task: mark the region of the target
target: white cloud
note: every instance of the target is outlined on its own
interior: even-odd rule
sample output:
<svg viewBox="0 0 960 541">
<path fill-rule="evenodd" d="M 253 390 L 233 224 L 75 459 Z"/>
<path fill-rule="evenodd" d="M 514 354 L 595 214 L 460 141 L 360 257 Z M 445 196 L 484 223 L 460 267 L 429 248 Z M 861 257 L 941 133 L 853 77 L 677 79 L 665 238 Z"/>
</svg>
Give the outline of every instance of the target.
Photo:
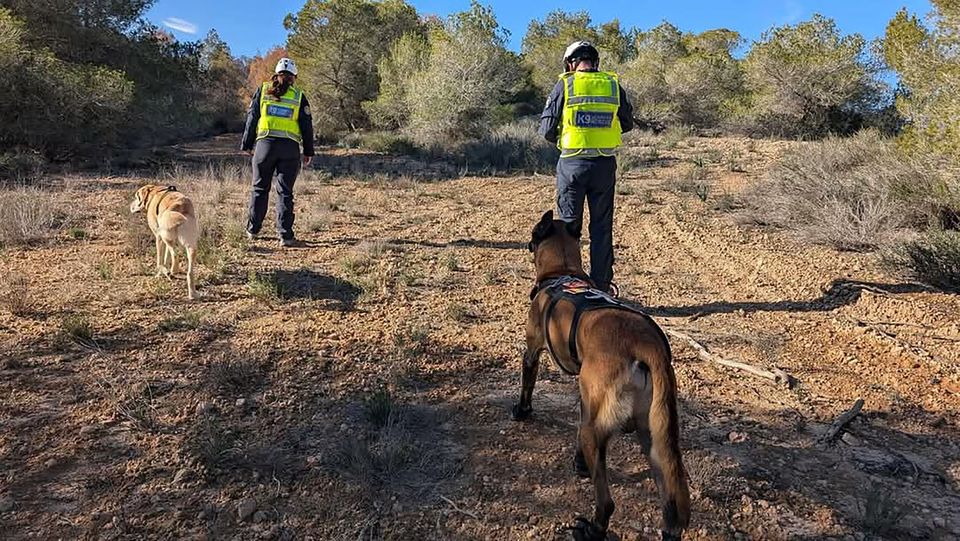
<svg viewBox="0 0 960 541">
<path fill-rule="evenodd" d="M 197 25 L 191 22 L 179 18 L 171 17 L 162 21 L 163 25 L 174 30 L 188 34 L 196 34 L 198 30 Z"/>
</svg>

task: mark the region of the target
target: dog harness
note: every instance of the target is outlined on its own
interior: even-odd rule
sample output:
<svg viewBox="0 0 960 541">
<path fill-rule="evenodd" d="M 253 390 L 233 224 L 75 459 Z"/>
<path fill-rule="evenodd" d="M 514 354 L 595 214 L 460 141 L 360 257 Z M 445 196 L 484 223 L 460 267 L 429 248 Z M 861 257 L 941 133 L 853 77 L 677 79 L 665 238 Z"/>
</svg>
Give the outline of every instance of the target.
<svg viewBox="0 0 960 541">
<path fill-rule="evenodd" d="M 176 192 L 177 188 L 171 184 L 159 192 L 161 196 L 158 198 L 154 207 L 154 212 L 156 215 L 159 211 L 159 208 L 162 201 L 170 192 Z"/>
<path fill-rule="evenodd" d="M 564 276 L 539 282 L 531 293 L 531 300 L 543 291 L 550 297 L 547 306 L 543 313 L 542 326 L 546 348 L 557 365 L 568 375 L 578 375 L 582 364 L 577 353 L 577 332 L 580 320 L 584 313 L 600 309 L 613 309 L 626 311 L 650 318 L 637 309 L 615 299 L 604 292 L 593 287 L 592 283 L 583 277 Z M 556 306 L 563 299 L 574 305 L 574 313 L 569 331 L 568 344 L 570 355 L 570 365 L 565 365 L 556 354 L 550 340 L 548 324 Z"/>
</svg>

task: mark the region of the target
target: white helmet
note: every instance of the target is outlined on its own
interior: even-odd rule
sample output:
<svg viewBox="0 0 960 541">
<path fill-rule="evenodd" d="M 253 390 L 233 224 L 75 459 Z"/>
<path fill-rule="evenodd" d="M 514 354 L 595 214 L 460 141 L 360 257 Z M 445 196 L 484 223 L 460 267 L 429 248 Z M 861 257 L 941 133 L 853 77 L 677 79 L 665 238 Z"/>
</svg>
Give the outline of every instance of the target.
<svg viewBox="0 0 960 541">
<path fill-rule="evenodd" d="M 297 75 L 297 68 L 295 63 L 291 58 L 284 57 L 279 60 L 277 64 L 275 69 L 275 73 L 279 73 L 283 71 L 289 72 L 294 75 Z"/>
<path fill-rule="evenodd" d="M 595 60 L 599 60 L 599 53 L 595 46 L 590 41 L 575 41 L 568 46 L 565 51 L 563 57 L 563 62 L 568 62 L 575 55 L 581 58 L 590 58 Z"/>
</svg>

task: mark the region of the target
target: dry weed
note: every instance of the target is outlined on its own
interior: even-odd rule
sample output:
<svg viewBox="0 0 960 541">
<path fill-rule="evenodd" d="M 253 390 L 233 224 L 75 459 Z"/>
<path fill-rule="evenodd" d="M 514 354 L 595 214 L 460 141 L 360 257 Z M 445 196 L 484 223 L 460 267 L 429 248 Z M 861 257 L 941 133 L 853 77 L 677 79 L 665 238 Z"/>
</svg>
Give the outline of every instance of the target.
<svg viewBox="0 0 960 541">
<path fill-rule="evenodd" d="M 10 273 L 2 277 L 0 284 L 0 306 L 1 306 L 15 316 L 24 316 L 33 313 L 34 309 L 34 300 L 31 293 L 29 280 L 26 276 L 16 273 Z"/>
<path fill-rule="evenodd" d="M 69 220 L 66 210 L 55 195 L 48 191 L 37 187 L 23 186 L 0 191 L 0 246 L 26 245 L 47 239 L 55 235 L 56 231 Z"/>
</svg>

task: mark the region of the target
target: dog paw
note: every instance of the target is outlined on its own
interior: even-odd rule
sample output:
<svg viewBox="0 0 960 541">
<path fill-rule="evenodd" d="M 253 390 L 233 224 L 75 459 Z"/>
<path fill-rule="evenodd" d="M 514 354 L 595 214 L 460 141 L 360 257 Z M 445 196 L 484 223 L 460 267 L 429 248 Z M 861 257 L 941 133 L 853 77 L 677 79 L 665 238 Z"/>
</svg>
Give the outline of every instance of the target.
<svg viewBox="0 0 960 541">
<path fill-rule="evenodd" d="M 524 408 L 519 404 L 515 404 L 512 408 L 511 412 L 511 416 L 512 420 L 517 421 L 521 421 L 529 418 L 532 413 L 532 407 L 528 407 Z"/>
<path fill-rule="evenodd" d="M 570 538 L 574 541 L 608 541 L 607 532 L 603 530 L 593 522 L 583 517 L 576 517 L 574 524 L 562 528 L 569 532 Z"/>
</svg>

